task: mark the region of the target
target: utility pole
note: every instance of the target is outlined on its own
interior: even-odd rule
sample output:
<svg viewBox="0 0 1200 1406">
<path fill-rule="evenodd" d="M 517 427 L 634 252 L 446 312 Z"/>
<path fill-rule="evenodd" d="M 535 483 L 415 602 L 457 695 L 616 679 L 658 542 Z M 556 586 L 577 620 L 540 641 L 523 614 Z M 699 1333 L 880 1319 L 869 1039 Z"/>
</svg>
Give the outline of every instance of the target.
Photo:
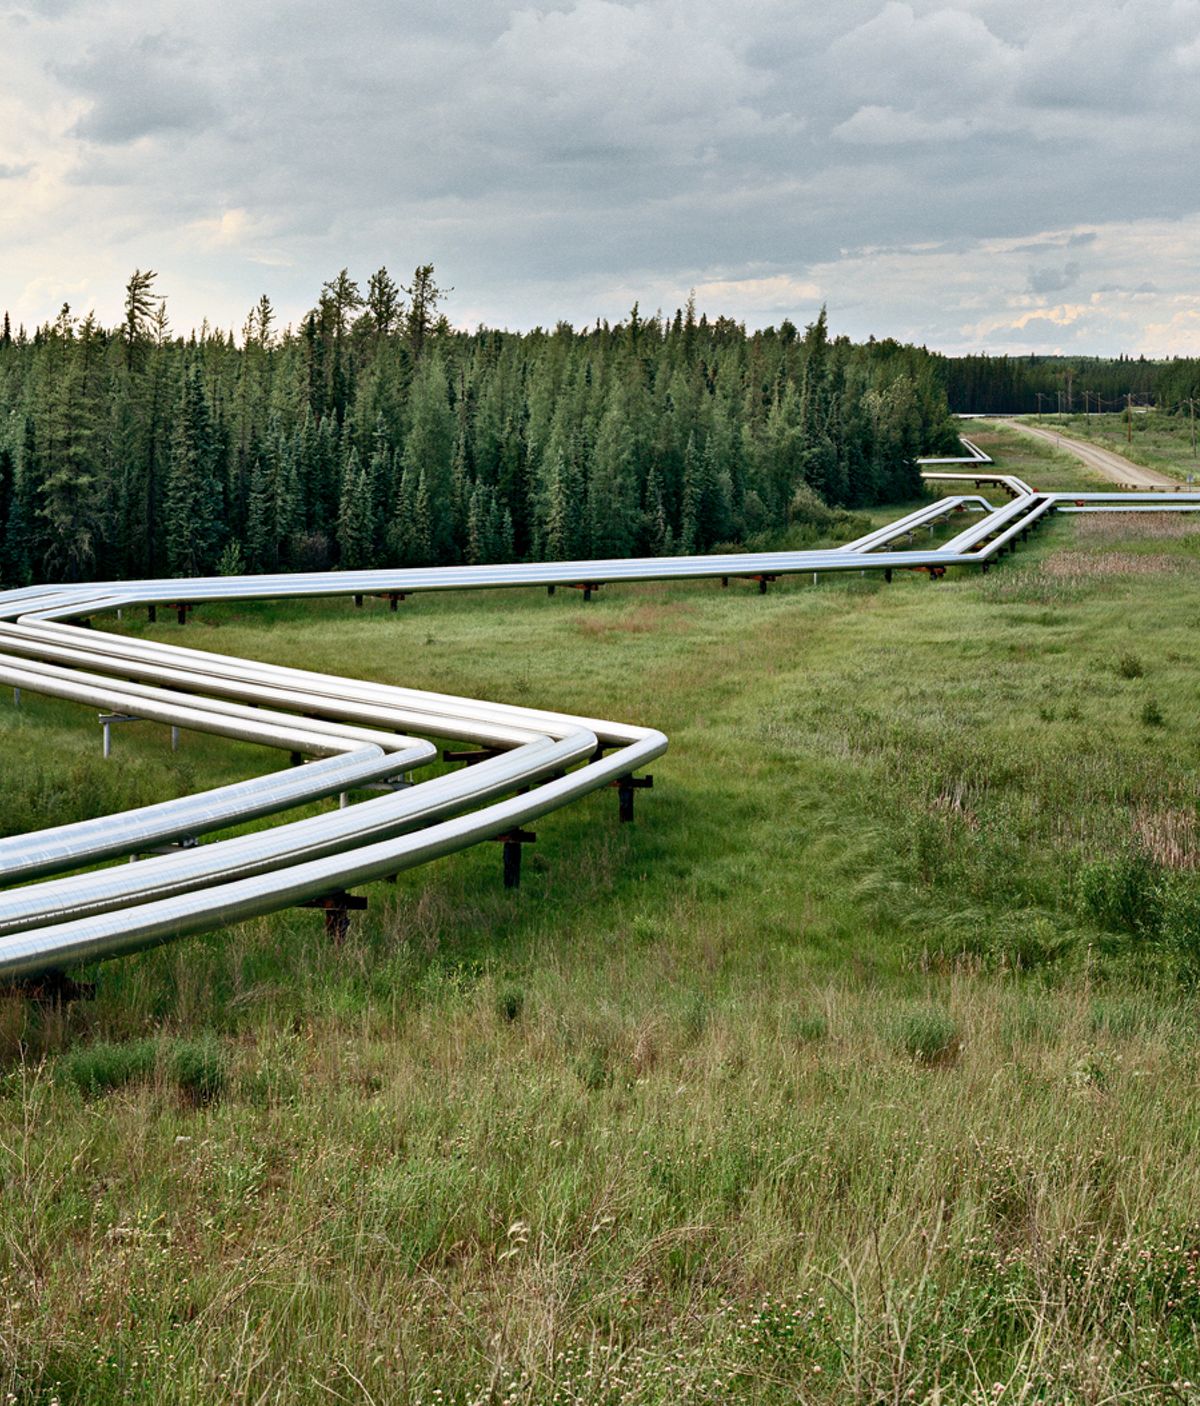
<svg viewBox="0 0 1200 1406">
<path fill-rule="evenodd" d="M 1068 414 L 1073 413 L 1073 369 L 1069 365 L 1066 372 L 1067 383 L 1066 400 Z"/>
<path fill-rule="evenodd" d="M 1127 425 L 1127 444 L 1132 445 L 1132 393 L 1127 393 L 1127 405 L 1126 409 Z"/>
<path fill-rule="evenodd" d="M 1196 411 L 1196 406 L 1195 397 L 1189 397 L 1188 401 L 1190 413 L 1191 427 L 1191 448 L 1193 457 L 1197 457 Z"/>
<path fill-rule="evenodd" d="M 1038 406 L 1037 417 L 1040 424 L 1042 420 L 1042 401 L 1044 397 L 1042 392 L 1039 391 L 1035 393 L 1037 398 Z"/>
</svg>

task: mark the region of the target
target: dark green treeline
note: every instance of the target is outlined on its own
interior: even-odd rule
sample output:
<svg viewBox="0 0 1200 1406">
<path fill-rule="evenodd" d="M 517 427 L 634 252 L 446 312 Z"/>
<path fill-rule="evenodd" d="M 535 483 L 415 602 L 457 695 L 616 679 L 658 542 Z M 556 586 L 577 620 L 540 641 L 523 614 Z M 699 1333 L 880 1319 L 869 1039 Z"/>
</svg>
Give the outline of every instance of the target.
<svg viewBox="0 0 1200 1406">
<path fill-rule="evenodd" d="M 1200 359 L 1179 358 L 1157 361 L 1141 357 L 990 356 L 981 354 L 952 358 L 938 358 L 952 411 L 985 414 L 1119 411 L 1131 400 L 1136 405 L 1153 404 L 1170 413 L 1189 414 L 1191 401 L 1200 398 Z"/>
<path fill-rule="evenodd" d="M 697 317 L 692 304 L 669 319 L 632 314 L 618 326 L 531 332 L 453 331 L 444 316 L 432 266 L 423 266 L 402 289 L 381 269 L 362 291 L 345 271 L 328 283 L 302 325 L 279 332 L 267 298 L 262 298 L 238 337 L 204 328 L 185 339 L 171 334 L 151 273 L 136 272 L 127 286 L 124 321 L 112 329 L 68 311 L 28 336 L 4 323 L 0 344 L 0 577 L 8 585 L 35 581 L 614 556 L 701 551 L 722 543 L 754 543 L 787 523 L 798 494 L 845 506 L 908 498 L 920 491 L 914 457 L 954 444 L 940 377 L 926 352 L 889 341 L 857 346 L 828 336 L 824 314 L 802 334 L 790 323 L 750 335 L 732 320 Z"/>
</svg>

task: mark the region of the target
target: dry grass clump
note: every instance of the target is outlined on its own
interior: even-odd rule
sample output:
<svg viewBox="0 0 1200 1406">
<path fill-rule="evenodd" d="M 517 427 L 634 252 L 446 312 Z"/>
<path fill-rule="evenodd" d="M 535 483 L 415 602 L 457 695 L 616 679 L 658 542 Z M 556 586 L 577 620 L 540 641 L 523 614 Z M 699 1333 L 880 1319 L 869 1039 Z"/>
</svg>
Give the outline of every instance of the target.
<svg viewBox="0 0 1200 1406">
<path fill-rule="evenodd" d="M 617 613 L 598 613 L 581 617 L 577 624 L 579 635 L 591 638 L 628 634 L 656 634 L 665 631 L 677 631 L 688 624 L 694 611 L 683 602 L 644 602 Z"/>
<path fill-rule="evenodd" d="M 1179 572 L 1189 564 L 1184 559 L 1164 553 L 1104 552 L 1083 552 L 1067 550 L 1048 556 L 1039 569 L 1049 577 L 1063 579 L 1075 584 L 1098 579 L 1133 576 L 1152 576 Z"/>
<path fill-rule="evenodd" d="M 1177 808 L 1164 809 L 1142 804 L 1136 808 L 1133 818 L 1133 836 L 1155 863 L 1165 868 L 1177 870 L 1200 868 L 1200 832 L 1195 811 Z"/>
<path fill-rule="evenodd" d="M 960 820 L 972 830 L 978 830 L 980 822 L 976 806 L 979 787 L 965 777 L 959 776 L 944 781 L 930 803 L 930 809 L 936 814 Z"/>
<path fill-rule="evenodd" d="M 1200 522 L 1190 514 L 1163 511 L 1138 514 L 1136 522 L 1138 537 L 1144 539 L 1175 539 L 1200 538 Z M 1079 539 L 1090 542 L 1128 542 L 1130 534 L 1129 516 L 1119 513 L 1080 514 L 1074 518 L 1075 532 Z"/>
</svg>

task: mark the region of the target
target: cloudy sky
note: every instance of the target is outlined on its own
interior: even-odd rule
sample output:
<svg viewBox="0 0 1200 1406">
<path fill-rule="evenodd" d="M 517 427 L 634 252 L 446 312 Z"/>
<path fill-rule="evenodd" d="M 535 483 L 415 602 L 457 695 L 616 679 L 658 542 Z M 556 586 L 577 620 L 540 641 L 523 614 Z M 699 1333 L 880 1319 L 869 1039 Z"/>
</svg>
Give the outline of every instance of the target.
<svg viewBox="0 0 1200 1406">
<path fill-rule="evenodd" d="M 432 260 L 456 324 L 518 326 L 620 317 L 634 301 L 672 311 L 694 286 L 700 306 L 757 324 L 809 320 L 824 301 L 836 330 L 914 339 L 945 350 L 1200 353 L 1200 0 L 533 0 L 320 0 L 248 4 L 213 0 L 0 0 L 0 304 L 29 324 L 54 315 L 63 301 L 113 320 L 130 270 L 154 267 L 176 329 L 208 318 L 236 328 L 262 291 L 288 320 L 303 315 L 323 282 L 346 264 L 361 281 L 382 263 L 399 276 Z"/>
</svg>

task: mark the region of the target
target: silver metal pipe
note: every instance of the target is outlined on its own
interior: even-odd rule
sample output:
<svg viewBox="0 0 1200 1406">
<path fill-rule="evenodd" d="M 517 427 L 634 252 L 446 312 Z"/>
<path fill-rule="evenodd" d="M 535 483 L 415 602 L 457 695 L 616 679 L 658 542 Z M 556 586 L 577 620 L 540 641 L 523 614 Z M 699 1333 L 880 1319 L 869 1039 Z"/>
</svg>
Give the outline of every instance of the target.
<svg viewBox="0 0 1200 1406">
<path fill-rule="evenodd" d="M 920 526 L 925 526 L 968 506 L 977 507 L 988 513 L 994 511 L 994 506 L 984 498 L 974 495 L 949 497 L 935 501 L 896 521 L 875 530 L 838 548 L 842 552 L 867 552 L 894 540 Z"/>
<path fill-rule="evenodd" d="M 542 585 L 779 576 L 820 571 L 981 566 L 1050 511 L 1200 510 L 1200 494 L 1183 494 L 1035 494 L 1022 480 L 978 469 L 973 473 L 928 473 L 927 478 L 999 484 L 1016 496 L 999 509 L 976 495 L 939 500 L 839 548 L 813 551 L 369 571 L 35 587 L 0 594 L 0 681 L 124 714 L 327 756 L 306 766 L 125 813 L 0 841 L 0 879 L 11 883 L 135 852 L 151 843 L 188 838 L 282 810 L 429 762 L 436 749 L 406 732 L 479 742 L 494 754 L 475 765 L 380 799 L 121 867 L 67 877 L 0 893 L 0 975 L 17 976 L 169 940 L 372 880 L 500 834 L 634 771 L 667 749 L 666 737 L 653 729 L 334 676 L 78 628 L 63 622 L 136 605 Z M 984 510 L 983 518 L 936 549 L 885 550 L 895 539 L 969 504 Z M 968 458 L 943 462 L 982 466 L 992 462 L 967 440 Z"/>
<path fill-rule="evenodd" d="M 119 954 L 245 920 L 339 890 L 380 879 L 506 833 L 647 764 L 667 750 L 667 737 L 653 731 L 645 740 L 522 795 L 498 802 L 476 813 L 447 820 L 415 834 L 381 841 L 358 849 L 174 897 L 0 937 L 0 974 L 10 978 L 35 975 L 52 966 L 63 966 Z"/>
<path fill-rule="evenodd" d="M 405 833 L 522 788 L 538 784 L 559 771 L 591 759 L 598 744 L 593 734 L 578 729 L 570 738 L 554 741 L 546 738 L 470 767 L 438 776 L 418 786 L 338 810 L 255 833 L 146 859 L 135 866 L 124 865 L 0 893 L 0 933 L 27 929 L 188 892 L 319 857 L 343 853 L 384 837 Z"/>
<path fill-rule="evenodd" d="M 388 754 L 375 747 L 312 762 L 218 788 L 122 812 L 0 839 L 0 875 L 5 883 L 31 879 L 203 835 L 236 824 L 242 824 L 359 787 L 390 779 L 437 758 L 437 748 L 427 741 L 419 741 L 410 748 Z"/>
</svg>

